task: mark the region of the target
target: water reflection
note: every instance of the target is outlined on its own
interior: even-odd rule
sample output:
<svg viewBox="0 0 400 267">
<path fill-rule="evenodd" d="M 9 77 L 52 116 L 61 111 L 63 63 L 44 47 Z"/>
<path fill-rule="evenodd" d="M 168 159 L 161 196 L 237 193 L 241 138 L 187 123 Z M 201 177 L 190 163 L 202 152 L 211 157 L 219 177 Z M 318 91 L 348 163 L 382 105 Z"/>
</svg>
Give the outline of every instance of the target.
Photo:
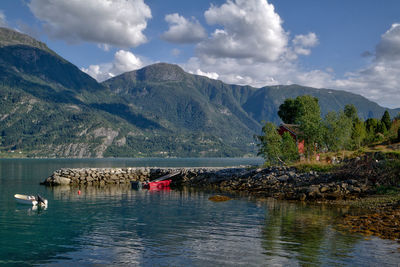
<svg viewBox="0 0 400 267">
<path fill-rule="evenodd" d="M 374 266 L 379 265 L 396 266 L 400 259 L 396 243 L 376 238 L 365 240 L 362 236 L 334 231 L 333 223 L 337 215 L 347 211 L 330 207 L 278 201 L 270 199 L 263 200 L 242 196 L 233 196 L 232 201 L 216 203 L 208 200 L 215 192 L 200 191 L 190 188 L 152 192 L 147 190 L 137 191 L 131 190 L 130 185 L 109 185 L 102 187 L 41 187 L 37 183 L 58 167 L 70 167 L 71 161 L 0 161 L 0 265 L 13 266 L 30 266 L 34 265 L 55 266 L 124 266 L 128 265 L 155 266 L 262 266 L 283 265 Z M 17 205 L 12 197 L 16 192 L 39 193 L 49 200 L 48 210 L 36 210 Z M 98 161 L 94 164 L 107 165 L 106 161 Z M 86 162 L 76 162 L 80 166 Z"/>
<path fill-rule="evenodd" d="M 372 249 L 368 254 L 357 258 L 357 251 L 360 244 L 367 247 L 383 246 L 386 241 L 374 239 L 375 245 L 369 240 L 365 240 L 362 236 L 339 232 L 335 230 L 334 222 L 339 215 L 349 211 L 347 207 L 336 207 L 320 205 L 313 205 L 302 203 L 296 203 L 284 202 L 270 199 L 263 202 L 266 206 L 267 210 L 265 217 L 265 224 L 262 231 L 262 245 L 268 258 L 269 264 L 276 264 L 277 261 L 281 262 L 292 263 L 303 265 L 345 265 L 356 262 L 359 264 L 366 264 L 370 265 L 373 262 L 377 263 L 395 264 L 400 258 L 394 243 L 390 250 L 394 255 L 394 260 L 389 258 L 383 261 L 377 260 L 381 255 Z M 366 260 L 367 255 L 370 259 Z M 372 258 L 372 262 L 368 261 Z"/>
<path fill-rule="evenodd" d="M 33 206 L 29 208 L 26 207 L 28 206 L 17 206 L 17 208 L 15 210 L 16 213 L 25 213 L 29 216 L 34 216 L 42 214 L 46 209 L 47 211 L 47 207 L 43 207 L 39 208 L 37 206 Z"/>
</svg>

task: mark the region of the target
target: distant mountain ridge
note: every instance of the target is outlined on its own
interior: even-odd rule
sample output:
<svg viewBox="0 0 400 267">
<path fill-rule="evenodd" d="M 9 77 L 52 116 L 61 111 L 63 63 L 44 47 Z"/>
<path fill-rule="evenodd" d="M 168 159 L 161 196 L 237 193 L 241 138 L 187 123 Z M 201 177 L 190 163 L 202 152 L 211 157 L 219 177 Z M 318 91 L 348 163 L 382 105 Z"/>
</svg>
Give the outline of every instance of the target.
<svg viewBox="0 0 400 267">
<path fill-rule="evenodd" d="M 116 156 L 120 157 L 167 156 L 183 157 L 192 156 L 235 156 L 254 155 L 256 147 L 252 136 L 260 132 L 263 120 L 278 122 L 277 109 L 286 98 L 306 94 L 318 96 L 323 114 L 331 110 L 339 110 L 349 103 L 355 104 L 363 118 L 372 117 L 380 117 L 386 109 L 361 96 L 342 91 L 304 87 L 299 85 L 281 86 L 270 86 L 259 88 L 248 86 L 231 85 L 205 77 L 186 73 L 180 66 L 164 63 L 157 63 L 138 70 L 125 73 L 100 83 L 52 51 L 44 44 L 26 35 L 4 28 L 0 29 L 0 151 L 18 150 L 29 156 L 54 157 L 103 157 Z M 393 116 L 400 110 L 389 110 Z"/>
</svg>

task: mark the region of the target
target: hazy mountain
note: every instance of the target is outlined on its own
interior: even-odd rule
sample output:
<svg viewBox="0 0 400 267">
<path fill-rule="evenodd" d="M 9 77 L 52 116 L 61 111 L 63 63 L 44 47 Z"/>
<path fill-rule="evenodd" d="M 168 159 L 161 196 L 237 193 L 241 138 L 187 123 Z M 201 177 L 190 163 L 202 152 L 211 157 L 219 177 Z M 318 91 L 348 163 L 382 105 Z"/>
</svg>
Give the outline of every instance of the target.
<svg viewBox="0 0 400 267">
<path fill-rule="evenodd" d="M 0 28 L 0 151 L 21 150 L 29 156 L 62 157 L 91 157 L 114 156 L 126 157 L 151 156 L 241 156 L 254 153 L 255 149 L 253 135 L 260 132 L 262 120 L 278 122 L 277 109 L 284 99 L 304 94 L 309 94 L 318 97 L 323 112 L 342 109 L 345 104 L 352 103 L 356 105 L 362 118 L 381 117 L 385 109 L 361 96 L 342 91 L 309 88 L 297 85 L 264 87 L 259 89 L 248 86 L 231 85 L 204 77 L 184 72 L 179 66 L 162 63 L 151 65 L 136 71 L 128 72 L 108 80 L 100 84 L 51 50 L 44 44 L 26 35 L 4 28 Z M 391 110 L 392 115 L 400 110 Z"/>
</svg>

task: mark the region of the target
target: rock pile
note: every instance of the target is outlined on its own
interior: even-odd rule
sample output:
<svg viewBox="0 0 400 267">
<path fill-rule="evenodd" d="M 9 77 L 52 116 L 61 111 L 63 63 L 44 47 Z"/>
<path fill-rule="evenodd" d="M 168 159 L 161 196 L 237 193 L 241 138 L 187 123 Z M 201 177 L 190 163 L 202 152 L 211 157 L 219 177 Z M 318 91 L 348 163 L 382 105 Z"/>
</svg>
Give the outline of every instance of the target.
<svg viewBox="0 0 400 267">
<path fill-rule="evenodd" d="M 42 182 L 42 184 L 51 186 L 60 185 L 94 185 L 117 184 L 129 183 L 131 181 L 142 181 L 152 180 L 171 173 L 179 172 L 178 176 L 174 176 L 174 184 L 181 183 L 182 179 L 186 179 L 206 173 L 214 173 L 222 168 L 81 168 L 77 169 L 69 168 L 65 168 L 56 171 L 49 177 Z"/>
<path fill-rule="evenodd" d="M 210 176 L 206 175 L 196 176 L 184 182 L 188 185 L 197 187 L 206 186 L 229 191 L 243 191 L 255 194 L 274 197 L 280 199 L 298 200 L 337 199 L 352 199 L 364 195 L 370 191 L 371 186 L 354 179 L 338 179 L 330 174 L 321 174 L 311 171 L 307 173 L 298 173 L 295 168 L 279 167 L 268 167 L 270 168 L 248 170 L 244 169 L 228 169 L 217 171 Z"/>
<path fill-rule="evenodd" d="M 242 167 L 238 168 L 98 168 L 76 169 L 61 169 L 55 172 L 42 183 L 48 185 L 94 185 L 117 184 L 129 183 L 131 181 L 143 181 L 152 180 L 170 173 L 180 173 L 172 178 L 173 182 L 172 185 L 183 185 L 195 187 L 212 188 L 227 191 L 239 191 L 282 199 L 303 200 L 334 199 L 352 199 L 363 195 L 369 193 L 371 185 L 355 179 L 339 179 L 330 174 L 321 174 L 312 171 L 305 173 L 299 173 L 295 168 L 281 167 L 275 167 L 252 169 Z"/>
</svg>

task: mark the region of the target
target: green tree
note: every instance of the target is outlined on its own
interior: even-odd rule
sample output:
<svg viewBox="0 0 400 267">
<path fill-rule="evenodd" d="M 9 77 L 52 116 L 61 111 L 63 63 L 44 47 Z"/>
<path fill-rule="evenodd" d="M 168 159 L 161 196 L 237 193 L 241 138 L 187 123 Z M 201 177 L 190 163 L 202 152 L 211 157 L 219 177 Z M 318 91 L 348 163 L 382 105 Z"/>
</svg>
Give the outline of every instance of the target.
<svg viewBox="0 0 400 267">
<path fill-rule="evenodd" d="M 282 136 L 282 143 L 281 148 L 282 160 L 287 163 L 293 162 L 298 160 L 299 156 L 298 147 L 294 139 L 289 132 L 285 132 Z"/>
<path fill-rule="evenodd" d="M 375 118 L 370 118 L 365 121 L 365 125 L 368 132 L 371 133 L 371 132 L 376 133 L 378 125 L 378 120 Z"/>
<path fill-rule="evenodd" d="M 266 164 L 276 164 L 281 162 L 281 156 L 282 138 L 278 133 L 276 125 L 268 121 L 262 128 L 263 135 L 256 137 L 260 143 L 258 144 L 259 150 L 258 155 L 261 155 L 265 160 Z"/>
<path fill-rule="evenodd" d="M 378 121 L 376 131 L 376 133 L 381 133 L 381 134 L 385 135 L 387 134 L 387 130 L 388 130 L 385 123 L 381 121 Z"/>
<path fill-rule="evenodd" d="M 359 120 L 353 124 L 353 128 L 351 136 L 351 138 L 353 142 L 354 147 L 358 149 L 359 148 L 360 148 L 363 143 L 364 140 L 367 136 L 367 132 L 365 126 L 365 124 L 361 121 Z"/>
<path fill-rule="evenodd" d="M 298 106 L 299 110 L 299 114 L 296 123 L 299 124 L 300 133 L 299 137 L 304 140 L 307 158 L 310 158 L 314 153 L 317 148 L 316 145 L 321 144 L 322 138 L 322 127 L 320 109 L 319 103 L 317 98 L 307 95 L 297 97 L 295 101 Z"/>
<path fill-rule="evenodd" d="M 279 106 L 278 115 L 282 120 L 283 122 L 289 124 L 295 124 L 299 114 L 299 109 L 298 104 L 295 99 L 294 99 L 289 98 L 285 100 L 284 103 Z"/>
<path fill-rule="evenodd" d="M 386 109 L 381 119 L 381 123 L 385 125 L 387 131 L 388 130 L 391 128 L 391 124 L 392 124 L 389 112 Z"/>
<path fill-rule="evenodd" d="M 324 132 L 323 136 L 324 142 L 327 147 L 329 151 L 336 151 L 344 149 L 350 144 L 353 125 L 351 117 L 349 117 L 343 112 L 337 113 L 332 111 L 326 115 L 323 123 L 324 127 Z"/>
<path fill-rule="evenodd" d="M 344 114 L 354 122 L 357 120 L 359 120 L 357 108 L 352 104 L 346 104 L 344 108 Z"/>
<path fill-rule="evenodd" d="M 360 148 L 363 142 L 367 135 L 364 123 L 362 122 L 358 116 L 358 112 L 356 107 L 352 104 L 346 104 L 344 108 L 344 113 L 346 116 L 352 120 L 351 141 L 348 145 L 350 145 L 347 147 L 351 149 L 356 148 Z"/>
</svg>

